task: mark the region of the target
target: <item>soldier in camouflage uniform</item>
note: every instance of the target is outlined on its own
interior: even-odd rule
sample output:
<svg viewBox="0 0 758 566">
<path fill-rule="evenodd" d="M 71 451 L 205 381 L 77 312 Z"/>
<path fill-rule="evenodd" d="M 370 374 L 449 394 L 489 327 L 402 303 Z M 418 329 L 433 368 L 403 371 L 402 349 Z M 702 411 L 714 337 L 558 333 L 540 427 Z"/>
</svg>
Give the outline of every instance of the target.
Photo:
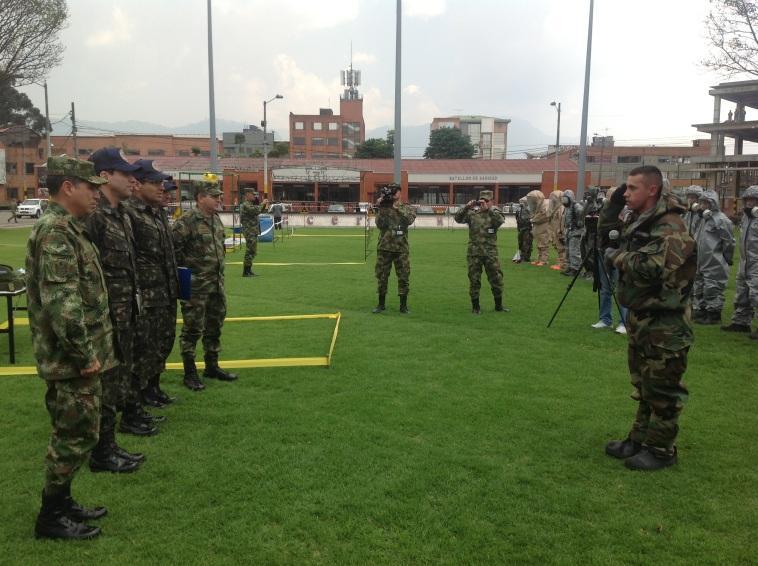
<svg viewBox="0 0 758 566">
<path fill-rule="evenodd" d="M 519 209 L 516 215 L 518 238 L 518 248 L 519 250 L 518 259 L 513 259 L 514 263 L 530 262 L 531 258 L 533 239 L 532 232 L 531 215 L 530 215 L 526 197 L 522 197 L 519 201 Z"/>
<path fill-rule="evenodd" d="M 557 256 L 556 264 L 550 266 L 550 270 L 561 271 L 566 271 L 566 238 L 564 226 L 564 208 L 561 202 L 563 192 L 559 190 L 551 191 L 549 198 L 548 213 L 549 219 L 550 241 L 551 245 L 556 248 Z"/>
<path fill-rule="evenodd" d="M 180 340 L 182 358 L 184 365 L 184 383 L 189 389 L 197 391 L 205 388 L 197 373 L 195 362 L 195 350 L 197 341 L 202 337 L 205 356 L 204 377 L 228 381 L 237 380 L 237 375 L 223 370 L 218 365 L 221 331 L 226 313 L 226 301 L 224 289 L 224 228 L 217 211 L 222 193 L 216 183 L 204 183 L 195 192 L 196 207 L 183 215 L 173 224 L 173 239 L 177 265 L 190 268 L 192 273 L 190 300 L 181 300 L 183 323 Z"/>
<path fill-rule="evenodd" d="M 407 299 L 409 291 L 410 263 L 409 257 L 408 228 L 415 221 L 416 213 L 411 207 L 400 202 L 400 187 L 396 185 L 391 185 L 395 190 L 392 200 L 379 198 L 377 202 L 378 210 L 375 219 L 376 225 L 380 232 L 377 247 L 377 255 L 375 267 L 375 273 L 378 283 L 378 303 L 372 312 L 378 314 L 385 310 L 385 301 L 389 276 L 393 263 L 398 281 L 398 292 L 400 299 L 400 312 L 404 314 L 408 313 Z"/>
<path fill-rule="evenodd" d="M 259 221 L 259 216 L 265 209 L 268 204 L 268 200 L 264 199 L 262 203 L 258 203 L 258 198 L 257 191 L 253 188 L 245 188 L 244 202 L 240 205 L 240 221 L 246 244 L 246 249 L 243 264 L 243 277 L 250 277 L 255 276 L 252 267 L 254 259 L 257 254 L 258 235 L 260 234 Z"/>
<path fill-rule="evenodd" d="M 503 287 L 503 275 L 500 264 L 497 246 L 497 231 L 504 221 L 504 217 L 501 211 L 491 204 L 494 191 L 487 190 L 479 192 L 479 200 L 470 201 L 454 215 L 455 222 L 469 224 L 469 238 L 467 255 L 468 271 L 470 286 L 469 291 L 473 313 L 478 315 L 481 311 L 479 297 L 481 285 L 481 273 L 484 266 L 494 299 L 496 311 L 505 311 L 502 303 Z"/>
<path fill-rule="evenodd" d="M 45 486 L 42 496 L 42 505 L 35 527 L 35 536 L 47 538 L 82 539 L 98 536 L 100 529 L 83 523 L 106 515 L 106 508 L 85 509 L 71 497 L 71 481 L 98 441 L 100 426 L 101 382 L 100 375 L 117 365 L 113 355 L 113 332 L 109 316 L 108 295 L 97 251 L 88 238 L 82 218 L 95 209 L 98 196 L 97 186 L 104 183 L 89 162 L 61 156 L 49 158 L 47 162 L 47 185 L 50 195 L 50 204 L 34 227 L 27 243 L 26 276 L 29 321 L 38 374 L 47 384 L 45 403 L 51 419 L 52 430 L 46 456 Z"/>
<path fill-rule="evenodd" d="M 133 196 L 128 203 L 127 210 L 133 227 L 136 250 L 136 265 L 142 300 L 142 308 L 137 320 L 135 340 L 135 351 L 141 354 L 135 359 L 133 376 L 145 404 L 156 407 L 162 407 L 174 400 L 160 389 L 160 374 L 165 368 L 165 360 L 171 350 L 175 336 L 175 325 L 177 276 L 172 236 L 163 207 L 164 188 L 162 182 L 171 180 L 170 176 L 155 169 L 151 160 L 139 160 L 134 163 L 140 167 L 134 174 L 137 181 Z"/>
<path fill-rule="evenodd" d="M 130 454 L 118 446 L 115 436 L 117 412 L 122 411 L 120 431 L 138 435 L 152 435 L 158 430 L 143 417 L 142 409 L 132 383 L 133 344 L 139 300 L 136 273 L 134 242 L 131 223 L 122 204 L 132 194 L 133 174 L 137 167 L 128 163 L 116 148 L 103 148 L 93 153 L 89 158 L 98 174 L 108 182 L 100 186 L 102 196 L 95 211 L 86 218 L 88 234 L 99 251 L 108 290 L 111 317 L 114 329 L 114 345 L 119 365 L 102 375 L 103 395 L 100 441 L 91 455 L 90 466 L 91 471 L 132 472 L 145 460 L 143 454 Z"/>
<path fill-rule="evenodd" d="M 620 248 L 608 248 L 605 253 L 605 261 L 620 270 L 618 297 L 620 303 L 629 308 L 627 323 L 628 337 L 628 363 L 634 392 L 632 398 L 638 402 L 637 414 L 627 439 L 609 442 L 605 449 L 608 455 L 625 460 L 625 467 L 636 470 L 657 470 L 676 463 L 677 455 L 675 444 L 679 417 L 688 396 L 688 390 L 682 381 L 687 365 L 687 355 L 693 339 L 689 308 L 689 300 L 696 268 L 695 244 L 682 218 L 684 207 L 679 199 L 662 190 L 663 181 L 659 168 L 644 165 L 630 171 L 627 183 L 618 187 L 600 214 L 599 230 L 621 229 Z M 618 218 L 625 204 L 631 212 L 622 227 Z"/>
</svg>

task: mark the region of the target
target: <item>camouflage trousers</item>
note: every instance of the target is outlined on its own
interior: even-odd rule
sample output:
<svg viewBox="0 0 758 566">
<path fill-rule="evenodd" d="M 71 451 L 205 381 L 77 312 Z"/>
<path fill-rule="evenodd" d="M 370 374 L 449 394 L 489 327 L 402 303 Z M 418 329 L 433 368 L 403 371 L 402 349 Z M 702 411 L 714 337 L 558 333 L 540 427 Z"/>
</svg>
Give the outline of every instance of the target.
<svg viewBox="0 0 758 566">
<path fill-rule="evenodd" d="M 181 301 L 183 324 L 180 337 L 180 348 L 182 356 L 194 356 L 197 341 L 202 337 L 203 346 L 205 353 L 217 353 L 221 351 L 221 331 L 226 314 L 226 302 L 225 295 L 220 293 L 210 293 L 212 294 L 194 295 L 187 301 Z"/>
<path fill-rule="evenodd" d="M 96 375 L 91 377 L 48 381 L 45 402 L 51 419 L 52 429 L 45 460 L 45 493 L 52 495 L 64 489 L 72 480 L 77 471 L 86 460 L 99 439 L 101 411 L 101 385 L 100 376 Z"/>
<path fill-rule="evenodd" d="M 702 273 L 696 273 L 692 291 L 692 308 L 696 311 L 703 311 L 722 312 L 724 303 L 724 294 L 727 282 L 728 275 L 723 279 L 718 279 L 709 277 L 705 277 Z"/>
<path fill-rule="evenodd" d="M 549 222 L 545 222 L 540 224 L 534 224 L 532 230 L 533 236 L 536 241 L 536 245 L 538 253 L 537 261 L 545 263 L 548 261 L 548 257 L 550 238 Z"/>
<path fill-rule="evenodd" d="M 252 267 L 253 261 L 257 254 L 258 240 L 257 233 L 253 232 L 245 232 L 244 237 L 245 237 L 246 247 L 243 263 L 243 268 L 247 269 Z"/>
<path fill-rule="evenodd" d="M 527 230 L 518 230 L 518 247 L 520 254 L 521 260 L 527 262 L 531 261 L 531 257 L 533 244 L 533 237 L 531 229 Z"/>
<path fill-rule="evenodd" d="M 734 312 L 732 322 L 736 324 L 750 325 L 754 317 L 758 317 L 758 276 L 750 277 L 746 277 L 744 273 L 738 272 L 736 279 L 736 284 L 734 300 Z"/>
<path fill-rule="evenodd" d="M 639 322 L 634 312 L 630 311 L 627 322 L 627 326 L 629 330 L 628 365 L 634 391 L 631 398 L 638 402 L 637 412 L 629 437 L 633 440 L 665 453 L 669 453 L 673 447 L 679 430 L 678 419 L 688 398 L 688 390 L 682 379 L 687 367 L 688 346 L 679 350 L 669 350 L 648 341 L 643 342 L 636 339 Z"/>
<path fill-rule="evenodd" d="M 468 276 L 470 285 L 469 290 L 470 297 L 473 299 L 478 299 L 480 293 L 482 268 L 484 268 L 494 297 L 502 297 L 504 285 L 503 282 L 503 275 L 499 259 L 496 255 L 467 255 L 468 271 Z"/>
<path fill-rule="evenodd" d="M 577 232 L 569 233 L 567 237 L 566 263 L 566 267 L 571 270 L 578 271 L 582 266 L 581 243 L 581 233 Z"/>
<path fill-rule="evenodd" d="M 132 321 L 116 321 L 113 326 L 114 334 L 114 347 L 118 364 L 111 369 L 101 374 L 102 388 L 102 411 L 114 414 L 127 403 L 135 401 L 136 392 L 132 380 L 133 353 L 135 332 L 135 327 Z"/>
<path fill-rule="evenodd" d="M 409 291 L 409 282 L 411 267 L 410 265 L 409 254 L 400 252 L 393 252 L 377 250 L 377 254 L 375 268 L 375 274 L 378 284 L 378 294 L 386 296 L 389 276 L 394 262 L 396 276 L 398 281 L 398 295 L 408 295 Z"/>
<path fill-rule="evenodd" d="M 165 361 L 173 348 L 176 332 L 176 303 L 171 306 L 144 307 L 137 321 L 137 329 L 135 339 L 135 351 L 140 353 L 134 361 L 134 381 L 139 390 L 143 390 L 147 387 L 149 379 L 161 373 L 165 368 Z"/>
</svg>

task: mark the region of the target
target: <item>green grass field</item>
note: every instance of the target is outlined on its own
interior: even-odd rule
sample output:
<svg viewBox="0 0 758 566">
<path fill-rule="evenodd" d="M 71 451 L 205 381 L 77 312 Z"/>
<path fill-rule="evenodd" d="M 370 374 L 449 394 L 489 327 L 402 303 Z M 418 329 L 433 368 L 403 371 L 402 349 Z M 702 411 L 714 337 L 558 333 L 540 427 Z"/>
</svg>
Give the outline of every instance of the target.
<svg viewBox="0 0 758 566">
<path fill-rule="evenodd" d="M 509 313 L 495 313 L 487 284 L 482 292 L 483 316 L 471 316 L 467 288 L 464 231 L 412 231 L 411 315 L 401 316 L 392 290 L 386 314 L 371 315 L 376 298 L 372 256 L 361 265 L 255 266 L 261 277 L 242 279 L 240 265 L 227 265 L 228 316 L 246 316 L 342 312 L 343 318 L 331 368 L 244 369 L 234 384 L 211 382 L 203 393 L 183 389 L 179 371 L 164 374 L 165 389 L 178 396 L 159 435 L 148 439 L 120 436 L 125 448 L 147 452 L 148 460 L 138 473 L 120 476 L 80 472 L 73 493 L 84 504 L 107 504 L 111 514 L 100 522 L 105 533 L 97 541 L 78 543 L 40 542 L 33 538 L 49 424 L 43 401 L 44 382 L 35 377 L 0 377 L 0 564 L 123 563 L 185 564 L 234 563 L 651 564 L 745 564 L 758 562 L 758 448 L 758 380 L 756 342 L 709 327 L 698 327 L 686 377 L 691 395 L 680 422 L 679 466 L 653 474 L 633 473 L 602 452 L 606 440 L 625 436 L 633 415 L 623 336 L 589 328 L 597 319 L 597 303 L 589 282 L 578 282 L 551 329 L 544 328 L 569 281 L 552 271 L 509 262 L 515 250 L 515 231 L 506 229 L 500 236 Z M 227 323 L 222 358 L 231 359 L 326 355 L 334 321 Z M 363 262 L 361 231 L 313 231 L 276 245 L 260 244 L 259 262 Z M 0 230 L 0 262 L 22 265 L 27 230 Z M 17 333 L 20 364 L 33 364 L 27 327 Z M 0 363 L 7 364 L 7 339 L 0 335 Z M 240 251 L 228 255 L 229 263 L 243 260 Z"/>
</svg>

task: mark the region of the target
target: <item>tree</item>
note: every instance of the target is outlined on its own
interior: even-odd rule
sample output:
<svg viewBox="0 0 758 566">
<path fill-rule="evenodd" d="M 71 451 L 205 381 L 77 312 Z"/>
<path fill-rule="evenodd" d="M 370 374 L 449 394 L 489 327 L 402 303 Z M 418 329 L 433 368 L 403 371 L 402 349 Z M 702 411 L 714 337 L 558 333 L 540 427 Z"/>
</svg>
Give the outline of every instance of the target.
<svg viewBox="0 0 758 566">
<path fill-rule="evenodd" d="M 290 150 L 288 141 L 274 141 L 273 146 L 268 152 L 268 157 L 275 158 L 288 157 Z"/>
<path fill-rule="evenodd" d="M 62 58 L 63 46 L 58 39 L 58 35 L 65 25 L 68 17 L 68 10 L 65 0 L 1 0 L 0 5 L 0 83 L 8 83 L 21 86 L 42 80 L 52 68 L 59 64 Z"/>
<path fill-rule="evenodd" d="M 376 158 L 392 158 L 394 153 L 394 145 L 386 140 L 378 138 L 371 138 L 357 146 L 354 157 L 367 159 Z"/>
<path fill-rule="evenodd" d="M 463 134 L 460 129 L 454 128 L 442 128 L 431 132 L 429 144 L 424 153 L 424 157 L 430 159 L 469 159 L 473 157 L 475 150 L 468 137 Z"/>
<path fill-rule="evenodd" d="M 24 125 L 40 133 L 45 131 L 45 119 L 40 110 L 36 108 L 26 94 L 19 92 L 8 83 L 0 82 L 0 127 L 9 124 L 20 125 Z"/>
<path fill-rule="evenodd" d="M 701 62 L 706 68 L 727 76 L 742 74 L 758 76 L 758 32 L 756 28 L 758 24 L 758 2 L 754 0 L 710 0 L 713 7 L 706 20 L 706 29 L 710 45 L 711 55 Z"/>
</svg>

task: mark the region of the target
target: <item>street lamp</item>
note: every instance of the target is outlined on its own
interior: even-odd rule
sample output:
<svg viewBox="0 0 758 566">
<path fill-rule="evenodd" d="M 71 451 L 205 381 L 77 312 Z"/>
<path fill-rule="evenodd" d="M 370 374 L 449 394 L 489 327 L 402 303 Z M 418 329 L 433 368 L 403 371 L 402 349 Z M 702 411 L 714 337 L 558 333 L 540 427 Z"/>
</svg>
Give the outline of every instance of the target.
<svg viewBox="0 0 758 566">
<path fill-rule="evenodd" d="M 557 109 L 557 131 L 556 135 L 555 156 L 555 167 L 554 176 L 553 191 L 558 190 L 558 157 L 560 138 L 560 126 L 561 106 L 560 102 L 553 101 L 549 104 Z"/>
<path fill-rule="evenodd" d="M 263 119 L 262 123 L 264 135 L 263 141 L 264 155 L 264 169 L 263 192 L 264 198 L 268 197 L 267 187 L 268 183 L 268 165 L 267 161 L 268 157 L 267 128 L 267 104 L 278 99 L 283 99 L 283 95 L 277 94 L 269 100 L 263 100 Z"/>
</svg>

